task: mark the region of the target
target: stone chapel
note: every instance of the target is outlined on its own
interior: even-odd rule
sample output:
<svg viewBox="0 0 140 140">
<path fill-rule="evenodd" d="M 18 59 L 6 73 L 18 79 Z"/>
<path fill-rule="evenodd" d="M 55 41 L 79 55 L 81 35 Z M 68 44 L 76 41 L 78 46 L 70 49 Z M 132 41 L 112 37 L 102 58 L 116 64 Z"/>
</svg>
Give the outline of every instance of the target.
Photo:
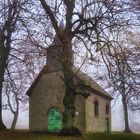
<svg viewBox="0 0 140 140">
<path fill-rule="evenodd" d="M 58 52 L 61 51 L 61 46 L 56 43 L 57 38 L 52 45 L 52 46 L 48 48 L 47 53 L 47 63 L 40 72 L 37 77 L 28 90 L 26 94 L 29 96 L 29 127 L 30 131 L 40 131 L 59 132 L 61 129 L 63 125 L 62 120 L 62 114 L 64 110 L 63 102 L 64 92 L 65 94 L 64 87 L 64 81 L 62 80 L 63 74 L 61 67 L 61 65 L 58 61 L 59 56 Z M 100 86 L 90 77 L 85 73 L 73 67 L 73 72 L 75 75 L 74 80 L 76 84 L 83 82 L 88 87 L 83 91 L 90 93 L 90 95 L 87 99 L 82 96 L 77 94 L 75 101 L 75 106 L 76 110 L 75 113 L 74 126 L 78 128 L 82 133 L 99 132 L 107 132 L 111 131 L 111 103 L 112 97 Z M 79 90 L 81 90 L 80 87 Z"/>
</svg>

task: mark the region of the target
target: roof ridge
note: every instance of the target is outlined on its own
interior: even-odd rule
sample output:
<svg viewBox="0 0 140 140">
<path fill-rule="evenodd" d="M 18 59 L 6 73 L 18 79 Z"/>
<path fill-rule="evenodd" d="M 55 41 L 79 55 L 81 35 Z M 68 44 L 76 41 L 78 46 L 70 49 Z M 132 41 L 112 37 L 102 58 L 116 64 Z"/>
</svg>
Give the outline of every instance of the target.
<svg viewBox="0 0 140 140">
<path fill-rule="evenodd" d="M 111 98 L 112 98 L 112 96 L 108 94 L 106 90 L 99 85 L 93 78 L 86 73 L 82 71 L 81 70 L 76 68 L 77 67 L 73 67 L 73 72 L 75 73 L 76 71 L 76 74 L 80 74 L 77 76 L 82 80 L 86 82 L 85 84 L 89 85 L 89 86 L 99 92 L 100 92 L 105 95 Z"/>
</svg>

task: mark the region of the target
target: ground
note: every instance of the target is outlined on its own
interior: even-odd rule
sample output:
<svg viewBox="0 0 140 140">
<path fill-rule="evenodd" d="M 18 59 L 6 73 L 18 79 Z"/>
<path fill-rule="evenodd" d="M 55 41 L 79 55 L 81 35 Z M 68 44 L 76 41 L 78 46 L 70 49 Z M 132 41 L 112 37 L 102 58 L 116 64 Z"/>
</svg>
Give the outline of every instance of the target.
<svg viewBox="0 0 140 140">
<path fill-rule="evenodd" d="M 8 131 L 0 131 L 0 140 L 140 140 L 140 134 L 128 134 L 120 133 L 106 134 L 102 133 L 98 134 L 88 134 L 81 137 L 65 137 L 59 136 L 55 134 L 55 135 L 50 134 L 46 134 L 30 133 L 26 131 L 12 131 L 6 130 Z"/>
</svg>

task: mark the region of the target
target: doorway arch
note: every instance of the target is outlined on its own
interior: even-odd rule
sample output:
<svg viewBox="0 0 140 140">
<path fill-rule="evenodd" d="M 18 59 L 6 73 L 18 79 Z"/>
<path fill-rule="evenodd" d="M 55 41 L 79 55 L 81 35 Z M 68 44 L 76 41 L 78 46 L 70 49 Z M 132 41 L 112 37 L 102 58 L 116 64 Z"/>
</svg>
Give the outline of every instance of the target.
<svg viewBox="0 0 140 140">
<path fill-rule="evenodd" d="M 48 119 L 48 131 L 51 132 L 57 132 L 61 130 L 62 126 L 62 115 L 59 109 L 57 108 L 51 108 L 48 112 L 48 117 L 47 115 Z"/>
</svg>

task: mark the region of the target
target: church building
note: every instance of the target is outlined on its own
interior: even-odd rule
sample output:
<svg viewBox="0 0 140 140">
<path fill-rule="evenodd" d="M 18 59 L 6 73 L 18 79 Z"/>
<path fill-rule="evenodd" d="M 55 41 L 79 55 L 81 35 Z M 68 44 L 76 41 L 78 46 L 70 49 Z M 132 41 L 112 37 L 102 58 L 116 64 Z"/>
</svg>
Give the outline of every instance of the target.
<svg viewBox="0 0 140 140">
<path fill-rule="evenodd" d="M 57 43 L 53 43 L 53 45 L 47 49 L 47 64 L 43 68 L 39 74 L 26 93 L 29 97 L 29 127 L 30 131 L 40 131 L 59 132 L 63 126 L 62 119 L 62 114 L 64 110 L 63 102 L 63 98 L 65 93 L 62 68 L 60 63 L 58 62 L 59 56 L 58 52 L 61 52 L 61 47 Z M 75 76 L 74 78 L 75 84 L 79 85 L 83 82 L 86 88 L 81 92 L 87 92 L 91 95 L 86 98 L 80 95 L 77 95 L 75 101 L 75 106 L 76 112 L 75 110 L 74 126 L 78 128 L 82 133 L 99 132 L 107 132 L 111 131 L 111 103 L 112 97 L 101 87 L 89 76 L 85 73 L 73 67 L 73 72 Z M 81 88 L 78 89 L 81 91 Z"/>
</svg>

